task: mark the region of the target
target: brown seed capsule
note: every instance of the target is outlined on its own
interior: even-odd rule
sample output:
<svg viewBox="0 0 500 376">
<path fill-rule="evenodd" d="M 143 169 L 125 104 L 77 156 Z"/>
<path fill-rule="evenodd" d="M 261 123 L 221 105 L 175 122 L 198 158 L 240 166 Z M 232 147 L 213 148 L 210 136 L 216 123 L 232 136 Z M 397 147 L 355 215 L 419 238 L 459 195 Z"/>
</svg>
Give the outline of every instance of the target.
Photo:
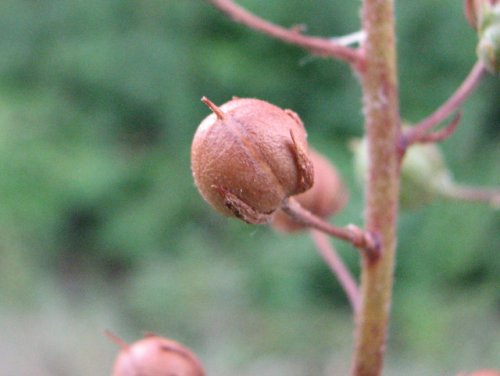
<svg viewBox="0 0 500 376">
<path fill-rule="evenodd" d="M 113 369 L 112 376 L 204 376 L 205 374 L 201 363 L 193 353 L 182 345 L 172 340 L 153 335 L 149 335 L 144 338 L 130 345 L 124 344 L 118 339 L 123 348 L 116 360 Z"/>
<path fill-rule="evenodd" d="M 280 108 L 262 100 L 245 98 L 236 98 L 218 107 L 204 97 L 202 100 L 214 113 L 205 118 L 199 126 L 194 136 L 191 151 L 191 166 L 195 183 L 204 199 L 216 210 L 224 215 L 237 217 L 249 223 L 264 223 L 269 221 L 272 213 L 279 208 L 285 198 L 305 191 L 311 187 L 313 182 L 313 168 L 307 153 L 307 135 L 301 120 L 294 112 Z"/>
<path fill-rule="evenodd" d="M 303 207 L 312 213 L 322 218 L 326 218 L 338 212 L 346 205 L 348 198 L 348 192 L 342 181 L 338 172 L 332 163 L 327 159 L 314 150 L 310 149 L 310 158 L 314 167 L 314 184 L 311 189 L 294 197 Z M 272 227 L 280 231 L 287 232 L 294 232 L 305 228 L 304 225 L 300 224 L 293 220 L 285 213 L 281 209 L 274 214 L 272 222 Z"/>
<path fill-rule="evenodd" d="M 483 370 L 478 370 L 474 372 L 468 374 L 465 376 L 500 376 L 500 370 L 486 369 L 481 369 Z"/>
</svg>

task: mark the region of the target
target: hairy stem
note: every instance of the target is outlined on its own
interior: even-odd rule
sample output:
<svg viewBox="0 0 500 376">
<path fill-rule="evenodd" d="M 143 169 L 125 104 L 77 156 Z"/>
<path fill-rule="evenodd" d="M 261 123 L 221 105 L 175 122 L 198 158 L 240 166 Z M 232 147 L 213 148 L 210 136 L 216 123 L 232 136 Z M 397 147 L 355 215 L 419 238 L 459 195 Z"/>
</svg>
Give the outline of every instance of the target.
<svg viewBox="0 0 500 376">
<path fill-rule="evenodd" d="M 369 168 L 365 196 L 365 211 L 366 231 L 379 235 L 381 255 L 378 259 L 362 258 L 361 293 L 362 301 L 360 310 L 356 320 L 355 350 L 352 369 L 352 376 L 381 376 L 392 294 L 394 260 L 396 248 L 396 229 L 399 189 L 399 168 L 397 143 L 400 133 L 400 126 L 396 61 L 394 7 L 393 0 L 363 0 L 362 13 L 363 28 L 367 35 L 364 46 L 365 56 L 365 65 L 361 75 L 366 134 L 368 142 Z"/>
</svg>

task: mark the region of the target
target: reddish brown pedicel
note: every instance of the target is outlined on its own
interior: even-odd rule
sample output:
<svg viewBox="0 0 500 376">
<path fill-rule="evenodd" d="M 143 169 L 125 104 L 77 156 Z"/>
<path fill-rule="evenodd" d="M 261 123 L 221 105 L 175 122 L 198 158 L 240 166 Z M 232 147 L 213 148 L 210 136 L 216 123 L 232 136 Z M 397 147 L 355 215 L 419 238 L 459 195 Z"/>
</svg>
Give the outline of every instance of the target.
<svg viewBox="0 0 500 376">
<path fill-rule="evenodd" d="M 310 157 L 314 167 L 314 184 L 312 188 L 305 192 L 294 197 L 303 207 L 312 213 L 322 218 L 326 218 L 338 212 L 346 205 L 348 198 L 348 192 L 342 181 L 338 172 L 331 162 L 321 155 L 313 150 L 310 150 Z M 278 230 L 286 232 L 291 232 L 303 229 L 304 225 L 297 223 L 280 209 L 273 217 L 272 226 Z"/>
<path fill-rule="evenodd" d="M 202 99 L 214 113 L 205 118 L 199 126 L 194 136 L 191 152 L 191 165 L 195 183 L 204 199 L 216 210 L 224 215 L 237 217 L 249 223 L 267 223 L 272 213 L 279 208 L 285 198 L 304 192 L 313 185 L 313 168 L 308 156 L 307 135 L 304 127 L 298 116 L 290 110 L 284 110 L 263 100 L 244 98 L 236 98 L 218 107 L 207 99 Z"/>
<path fill-rule="evenodd" d="M 153 335 L 149 336 L 123 348 L 116 360 L 113 369 L 112 376 L 204 376 L 205 374 L 201 363 L 193 353 L 182 345 L 172 340 Z"/>
</svg>

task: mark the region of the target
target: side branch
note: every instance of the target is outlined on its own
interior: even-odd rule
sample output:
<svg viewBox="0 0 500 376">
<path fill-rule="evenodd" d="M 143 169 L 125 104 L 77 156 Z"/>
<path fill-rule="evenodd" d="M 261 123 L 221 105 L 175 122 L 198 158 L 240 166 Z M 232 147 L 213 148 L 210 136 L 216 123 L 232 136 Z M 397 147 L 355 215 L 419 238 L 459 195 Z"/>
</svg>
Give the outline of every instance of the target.
<svg viewBox="0 0 500 376">
<path fill-rule="evenodd" d="M 374 234 L 364 231 L 352 224 L 345 227 L 336 227 L 316 216 L 301 206 L 297 201 L 290 197 L 283 202 L 281 209 L 297 222 L 343 240 L 349 242 L 359 249 L 365 252 L 365 254 L 369 259 L 376 260 L 380 255 L 380 247 L 378 239 Z"/>
<path fill-rule="evenodd" d="M 418 142 L 423 138 L 425 139 L 425 135 L 433 128 L 444 120 L 457 110 L 471 94 L 478 85 L 484 76 L 486 71 L 484 65 L 478 61 L 473 67 L 464 81 L 451 97 L 433 113 L 410 129 L 404 135 L 405 139 L 407 145 Z"/>
<path fill-rule="evenodd" d="M 323 259 L 337 279 L 344 290 L 353 310 L 354 314 L 358 313 L 360 305 L 360 295 L 358 286 L 352 275 L 345 265 L 333 246 L 331 245 L 328 236 L 322 232 L 315 230 L 311 230 L 311 235 L 318 251 Z"/>
<path fill-rule="evenodd" d="M 287 43 L 299 46 L 307 50 L 316 55 L 327 57 L 332 57 L 347 62 L 353 66 L 360 62 L 361 58 L 361 54 L 357 51 L 351 48 L 344 46 L 329 39 L 302 35 L 299 30 L 295 28 L 289 29 L 276 25 L 253 14 L 236 4 L 231 0 L 207 0 L 235 21 L 243 24 L 252 29 L 256 30 Z"/>
<path fill-rule="evenodd" d="M 443 141 L 452 135 L 455 130 L 460 122 L 461 118 L 461 114 L 457 113 L 450 123 L 444 127 L 436 131 L 414 135 L 410 138 L 405 134 L 402 135 L 402 148 L 403 152 L 409 145 L 416 143 L 435 143 Z"/>
</svg>

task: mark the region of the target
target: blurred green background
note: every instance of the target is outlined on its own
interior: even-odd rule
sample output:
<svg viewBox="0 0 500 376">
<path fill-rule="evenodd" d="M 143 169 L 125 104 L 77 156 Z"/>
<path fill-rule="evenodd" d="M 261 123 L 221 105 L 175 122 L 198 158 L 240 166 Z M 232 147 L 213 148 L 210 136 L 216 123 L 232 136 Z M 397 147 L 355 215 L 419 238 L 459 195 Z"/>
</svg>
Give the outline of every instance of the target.
<svg viewBox="0 0 500 376">
<path fill-rule="evenodd" d="M 352 193 L 350 203 L 334 222 L 362 224 L 362 191 L 355 181 L 347 141 L 362 134 L 359 86 L 355 77 L 343 63 L 319 58 L 234 24 L 202 0 L 1 0 L 0 11 L 0 375 L 108 375 L 118 348 L 102 334 L 107 328 L 131 343 L 147 330 L 177 339 L 191 347 L 203 360 L 210 375 L 345 375 L 349 368 L 353 327 L 349 307 L 340 287 L 319 258 L 307 234 L 284 236 L 262 226 L 251 226 L 218 216 L 202 201 L 192 182 L 189 157 L 192 134 L 208 111 L 199 98 L 204 95 L 220 104 L 235 96 L 261 98 L 299 113 L 308 129 L 310 143 L 336 163 Z M 386 375 L 448 375 L 481 367 L 500 367 L 500 291 L 500 215 L 486 205 L 437 201 L 420 210 L 400 214 L 399 247 Z M 463 18 L 461 1 L 397 1 L 399 64 L 402 116 L 409 121 L 417 121 L 436 108 L 458 86 L 474 63 L 476 37 Z M 488 77 L 463 109 L 463 120 L 457 132 L 442 146 L 448 164 L 459 182 L 477 185 L 500 185 L 500 92 L 497 78 Z M 312 35 L 336 36 L 358 30 L 359 1 L 240 0 L 240 4 L 281 25 L 305 24 Z M 350 246 L 334 241 L 353 272 L 359 272 L 358 255 Z"/>
</svg>

